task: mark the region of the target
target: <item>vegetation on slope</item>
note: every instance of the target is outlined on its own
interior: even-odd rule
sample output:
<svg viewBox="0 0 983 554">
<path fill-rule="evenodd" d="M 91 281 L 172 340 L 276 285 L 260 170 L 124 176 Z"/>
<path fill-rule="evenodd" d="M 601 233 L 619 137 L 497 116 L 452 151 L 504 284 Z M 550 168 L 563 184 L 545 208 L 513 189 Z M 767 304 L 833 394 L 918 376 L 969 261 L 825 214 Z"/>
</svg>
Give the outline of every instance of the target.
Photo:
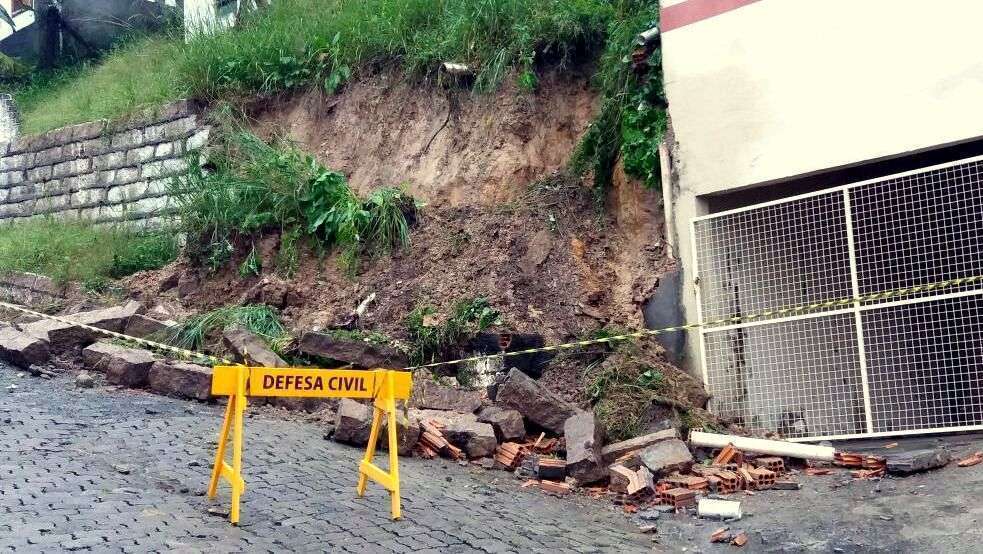
<svg viewBox="0 0 983 554">
<path fill-rule="evenodd" d="M 177 256 L 179 246 L 173 234 L 165 231 L 153 232 L 142 232 L 120 228 L 98 227 L 85 222 L 37 219 L 0 225 L 0 271 L 28 271 L 50 276 L 58 282 L 77 281 L 92 289 L 101 289 L 109 280 L 132 274 L 138 271 L 163 267 Z"/>
</svg>

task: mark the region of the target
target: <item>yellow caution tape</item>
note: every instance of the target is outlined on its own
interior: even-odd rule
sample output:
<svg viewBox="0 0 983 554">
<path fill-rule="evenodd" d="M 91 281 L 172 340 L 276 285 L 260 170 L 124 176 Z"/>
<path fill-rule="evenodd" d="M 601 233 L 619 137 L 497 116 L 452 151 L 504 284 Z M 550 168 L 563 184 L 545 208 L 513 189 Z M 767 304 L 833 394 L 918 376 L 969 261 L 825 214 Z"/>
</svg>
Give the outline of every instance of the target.
<svg viewBox="0 0 983 554">
<path fill-rule="evenodd" d="M 647 329 L 619 335 L 501 353 L 481 355 L 408 367 L 403 369 L 414 370 L 539 353 L 563 351 L 586 346 L 619 342 L 674 332 L 754 321 L 766 318 L 797 315 L 864 302 L 869 302 L 934 291 L 950 287 L 967 285 L 983 281 L 983 275 L 945 280 L 929 284 L 907 287 L 864 295 L 812 303 L 798 306 L 765 310 L 759 313 L 743 316 L 733 316 L 700 323 L 691 323 L 656 329 Z M 148 348 L 179 355 L 187 358 L 204 360 L 213 365 L 237 365 L 229 360 L 198 352 L 86 325 L 70 319 L 45 314 L 14 304 L 0 302 L 0 307 L 43 318 L 76 326 Z"/>
<path fill-rule="evenodd" d="M 764 318 L 796 315 L 863 302 L 868 302 L 933 291 L 949 287 L 965 285 L 983 281 L 983 275 L 944 280 L 934 283 L 903 288 L 854 297 L 831 300 L 791 307 L 765 310 L 759 313 L 743 316 L 734 316 L 701 323 L 692 323 L 657 329 L 643 330 L 625 334 L 515 351 L 475 356 L 448 361 L 425 364 L 405 368 L 411 370 L 437 367 L 462 363 L 548 352 L 554 352 L 594 345 L 625 341 L 673 332 L 760 320 Z"/>
<path fill-rule="evenodd" d="M 139 345 L 143 347 L 178 355 L 187 359 L 207 361 L 209 365 L 236 365 L 228 360 L 166 344 L 135 337 L 89 325 L 63 317 L 49 315 L 7 302 L 0 302 L 0 308 L 4 308 L 30 315 L 75 326 L 108 336 L 130 343 Z"/>
</svg>

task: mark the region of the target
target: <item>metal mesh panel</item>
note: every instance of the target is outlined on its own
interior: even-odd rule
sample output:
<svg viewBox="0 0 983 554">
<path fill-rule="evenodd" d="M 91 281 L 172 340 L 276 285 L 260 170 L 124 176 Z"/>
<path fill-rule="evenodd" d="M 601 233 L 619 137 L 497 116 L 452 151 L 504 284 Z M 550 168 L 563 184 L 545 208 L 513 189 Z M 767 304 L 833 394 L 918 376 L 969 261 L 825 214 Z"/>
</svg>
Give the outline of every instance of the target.
<svg viewBox="0 0 983 554">
<path fill-rule="evenodd" d="M 872 309 L 863 313 L 871 404 L 874 432 L 889 432 L 983 425 L 983 328 L 980 324 L 983 313 L 983 296 L 972 296 L 923 301 L 919 303 Z"/>
<path fill-rule="evenodd" d="M 983 195 L 980 190 L 983 162 L 975 161 L 864 185 L 850 190 L 853 217 L 859 291 L 863 295 L 938 282 L 950 279 L 983 274 Z M 976 288 L 976 284 L 947 289 L 945 293 Z M 938 294 L 932 291 L 914 297 Z"/>
<path fill-rule="evenodd" d="M 786 203 L 699 220 L 694 223 L 695 243 L 700 278 L 702 317 L 706 323 L 743 315 L 758 313 L 771 308 L 788 307 L 851 296 L 851 287 L 843 193 L 837 192 L 803 198 Z"/>
<path fill-rule="evenodd" d="M 983 274 L 983 160 L 979 158 L 696 219 L 693 226 L 702 323 L 704 369 L 714 412 L 756 430 L 777 431 L 790 438 L 837 437 L 983 428 L 983 284 L 977 282 L 857 304 L 842 302 L 821 312 L 783 314 L 765 322 L 739 319 L 721 323 L 722 319 L 751 316 L 767 310 L 885 292 Z"/>
<path fill-rule="evenodd" d="M 862 432 L 865 420 L 858 352 L 853 314 L 849 313 L 708 332 L 704 337 L 707 363 L 708 389 L 712 396 L 711 410 L 719 416 L 735 420 L 748 428 L 778 431 L 789 438 Z"/>
</svg>

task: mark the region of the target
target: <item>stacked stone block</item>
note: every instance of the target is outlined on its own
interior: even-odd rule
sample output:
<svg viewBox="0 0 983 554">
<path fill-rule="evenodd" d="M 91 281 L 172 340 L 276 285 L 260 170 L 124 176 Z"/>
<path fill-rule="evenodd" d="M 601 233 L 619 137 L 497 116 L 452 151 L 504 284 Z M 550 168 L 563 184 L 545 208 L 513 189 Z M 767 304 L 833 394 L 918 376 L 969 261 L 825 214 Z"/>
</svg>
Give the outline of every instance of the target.
<svg viewBox="0 0 983 554">
<path fill-rule="evenodd" d="M 171 180 L 186 175 L 191 154 L 207 143 L 209 130 L 189 102 L 180 101 L 161 108 L 153 113 L 120 123 L 91 122 L 58 129 L 43 134 L 21 137 L 0 146 L 0 223 L 46 216 L 78 218 L 104 224 L 127 223 L 158 225 L 169 210 L 167 192 Z"/>
</svg>

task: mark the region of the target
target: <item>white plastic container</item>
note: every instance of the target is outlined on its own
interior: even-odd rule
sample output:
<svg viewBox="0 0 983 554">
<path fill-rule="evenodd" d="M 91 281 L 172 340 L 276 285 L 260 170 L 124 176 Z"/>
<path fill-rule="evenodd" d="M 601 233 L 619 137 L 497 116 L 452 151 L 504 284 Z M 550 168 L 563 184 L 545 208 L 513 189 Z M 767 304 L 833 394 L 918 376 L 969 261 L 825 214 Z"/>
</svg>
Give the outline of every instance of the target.
<svg viewBox="0 0 983 554">
<path fill-rule="evenodd" d="M 742 515 L 741 503 L 738 501 L 733 501 L 714 499 L 705 499 L 700 500 L 698 506 L 698 516 L 702 518 L 708 518 L 730 520 L 736 520 L 741 519 Z"/>
</svg>

